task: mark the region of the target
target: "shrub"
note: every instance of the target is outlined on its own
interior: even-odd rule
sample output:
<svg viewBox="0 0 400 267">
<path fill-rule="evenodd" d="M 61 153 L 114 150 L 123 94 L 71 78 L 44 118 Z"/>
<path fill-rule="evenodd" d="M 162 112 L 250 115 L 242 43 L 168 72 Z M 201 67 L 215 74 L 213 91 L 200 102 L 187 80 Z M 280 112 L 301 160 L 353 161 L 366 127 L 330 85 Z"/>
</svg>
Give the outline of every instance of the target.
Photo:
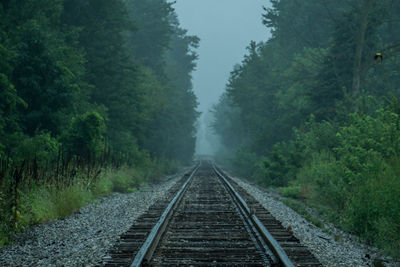
<svg viewBox="0 0 400 267">
<path fill-rule="evenodd" d="M 376 163 L 380 167 L 379 172 L 370 173 L 366 173 L 363 178 L 363 182 L 357 185 L 357 189 L 352 196 L 348 196 L 349 202 L 344 211 L 343 225 L 350 231 L 359 235 L 370 243 L 374 243 L 394 254 L 400 255 L 400 216 L 400 204 L 398 200 L 400 195 L 400 169 L 398 166 L 400 160 L 394 160 L 398 164 L 392 165 L 395 163 L 388 164 L 382 161 Z"/>
<path fill-rule="evenodd" d="M 324 204 L 332 210 L 332 217 L 345 229 L 358 235 L 369 243 L 377 245 L 392 255 L 400 255 L 400 216 L 400 204 L 397 200 L 400 195 L 400 164 L 400 118 L 397 114 L 387 109 L 381 109 L 376 112 L 376 116 L 352 114 L 350 124 L 339 129 L 336 137 L 338 141 L 334 148 L 323 151 L 317 151 L 312 154 L 311 161 L 303 166 L 298 172 L 296 181 L 302 188 L 303 196 L 315 203 Z M 389 243 L 394 245 L 388 246 Z"/>
<path fill-rule="evenodd" d="M 22 201 L 27 205 L 30 205 L 30 211 L 32 216 L 30 223 L 41 223 L 57 217 L 56 209 L 55 205 L 54 196 L 57 192 L 53 192 L 57 189 L 52 186 L 38 186 L 36 185 L 23 195 Z"/>
<path fill-rule="evenodd" d="M 93 199 L 93 196 L 90 190 L 88 190 L 87 186 L 80 181 L 74 183 L 74 184 L 63 189 L 58 191 L 58 190 L 53 191 L 53 196 L 56 212 L 57 218 L 62 218 L 67 216 L 78 210 L 81 207 Z"/>
<path fill-rule="evenodd" d="M 338 138 L 336 137 L 337 127 L 335 124 L 325 121 L 317 123 L 312 115 L 308 122 L 300 129 L 294 129 L 294 138 L 287 142 L 281 142 L 274 145 L 267 157 L 263 157 L 261 161 L 258 162 L 254 176 L 258 182 L 266 186 L 286 186 L 292 181 L 296 179 L 296 175 L 302 167 L 309 164 L 314 154 L 329 150 L 335 147 L 338 143 Z"/>
<path fill-rule="evenodd" d="M 95 184 L 93 190 L 95 192 L 99 192 L 105 194 L 109 189 L 111 193 L 112 192 L 118 192 L 125 193 L 130 192 L 131 189 L 145 184 L 146 183 L 145 178 L 140 172 L 133 168 L 126 166 L 124 166 L 116 170 L 108 170 L 103 172 L 98 180 Z"/>
<path fill-rule="evenodd" d="M 77 155 L 84 156 L 95 155 L 99 154 L 103 145 L 103 134 L 105 130 L 105 125 L 103 117 L 99 113 L 92 111 L 79 116 L 73 118 L 68 132 L 64 134 L 63 142 L 69 150 L 73 153 Z"/>
<path fill-rule="evenodd" d="M 50 136 L 50 133 L 41 133 L 32 137 L 28 137 L 24 138 L 15 149 L 13 159 L 16 163 L 20 163 L 24 160 L 36 160 L 38 167 L 46 167 L 46 164 L 53 161 L 57 158 L 57 154 L 59 150 L 60 144 L 58 141 Z"/>
<path fill-rule="evenodd" d="M 303 168 L 299 169 L 297 176 L 297 182 L 301 187 L 302 196 L 307 199 L 313 200 L 314 202 L 326 205 L 335 209 L 339 210 L 343 209 L 345 202 L 344 194 L 346 193 L 347 189 L 346 181 L 344 180 L 345 174 L 339 163 L 331 152 L 327 151 L 324 151 L 319 153 L 315 153 L 312 157 L 311 162 L 306 164 Z"/>
<path fill-rule="evenodd" d="M 95 182 L 92 187 L 92 191 L 95 196 L 99 196 L 99 197 L 108 195 L 112 192 L 113 186 L 112 182 L 109 178 L 108 176 L 101 174 L 100 175 Z"/>
<path fill-rule="evenodd" d="M 26 225 L 45 222 L 52 219 L 65 217 L 76 211 L 94 198 L 94 196 L 85 183 L 77 179 L 72 184 L 67 186 L 51 184 L 43 185 L 33 185 L 30 189 L 26 188 L 21 195 L 21 204 L 25 207 L 29 207 L 29 212 L 24 212 L 29 215 L 29 220 L 26 221 Z"/>
<path fill-rule="evenodd" d="M 284 187 L 280 188 L 280 191 L 283 196 L 297 199 L 303 197 L 302 194 L 301 186 L 297 184 L 291 183 L 288 187 Z"/>
<path fill-rule="evenodd" d="M 135 181 L 133 176 L 131 172 L 125 167 L 111 174 L 112 188 L 113 192 L 126 192 L 135 185 Z"/>
<path fill-rule="evenodd" d="M 242 149 L 238 149 L 231 161 L 231 163 L 233 168 L 239 175 L 244 176 L 251 178 L 254 178 L 254 172 L 259 158 L 254 152 L 250 152 L 250 151 L 244 148 L 240 148 Z"/>
<path fill-rule="evenodd" d="M 257 165 L 257 167 L 254 176 L 258 182 L 267 186 L 286 186 L 292 180 L 294 180 L 296 171 L 299 166 L 299 162 L 302 162 L 301 157 L 298 157 L 294 142 L 284 143 L 286 142 L 280 142 L 282 143 L 275 144 L 273 148 L 268 157 L 262 158 Z"/>
</svg>

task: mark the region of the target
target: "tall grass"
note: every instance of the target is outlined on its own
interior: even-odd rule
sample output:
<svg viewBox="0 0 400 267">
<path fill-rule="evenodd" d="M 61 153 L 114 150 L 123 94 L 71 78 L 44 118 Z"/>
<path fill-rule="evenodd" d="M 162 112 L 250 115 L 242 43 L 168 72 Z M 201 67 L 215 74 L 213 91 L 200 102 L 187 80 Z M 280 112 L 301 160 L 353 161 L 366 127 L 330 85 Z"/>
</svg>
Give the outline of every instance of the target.
<svg viewBox="0 0 400 267">
<path fill-rule="evenodd" d="M 104 168 L 94 176 L 88 176 L 86 169 L 72 177 L 60 179 L 40 180 L 22 180 L 16 187 L 12 177 L 7 177 L 2 179 L 0 185 L 0 247 L 10 242 L 11 237 L 15 232 L 22 231 L 32 225 L 46 222 L 53 219 L 64 218 L 77 211 L 83 206 L 97 198 L 107 196 L 114 192 L 119 192 L 126 193 L 134 191 L 134 189 L 160 179 L 162 175 L 174 172 L 179 168 L 179 164 L 175 162 L 169 163 L 167 161 L 153 160 L 147 162 L 146 166 L 122 166 L 118 168 Z M 12 187 L 16 189 L 14 193 L 10 192 Z"/>
</svg>

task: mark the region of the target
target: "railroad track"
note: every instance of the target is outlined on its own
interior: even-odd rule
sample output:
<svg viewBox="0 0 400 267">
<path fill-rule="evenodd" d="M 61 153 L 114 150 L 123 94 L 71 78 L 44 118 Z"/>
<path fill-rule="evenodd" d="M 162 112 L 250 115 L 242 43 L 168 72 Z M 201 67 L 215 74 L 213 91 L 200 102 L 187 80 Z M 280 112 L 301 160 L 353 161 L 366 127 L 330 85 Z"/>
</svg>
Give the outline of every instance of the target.
<svg viewBox="0 0 400 267">
<path fill-rule="evenodd" d="M 201 162 L 191 173 L 187 174 L 167 193 L 165 197 L 153 205 L 147 213 L 143 214 L 127 232 L 121 236 L 119 242 L 111 249 L 108 258 L 103 259 L 102 266 L 249 266 L 322 266 L 316 258 L 303 245 L 251 196 L 242 189 L 219 169 L 209 162 Z"/>
</svg>

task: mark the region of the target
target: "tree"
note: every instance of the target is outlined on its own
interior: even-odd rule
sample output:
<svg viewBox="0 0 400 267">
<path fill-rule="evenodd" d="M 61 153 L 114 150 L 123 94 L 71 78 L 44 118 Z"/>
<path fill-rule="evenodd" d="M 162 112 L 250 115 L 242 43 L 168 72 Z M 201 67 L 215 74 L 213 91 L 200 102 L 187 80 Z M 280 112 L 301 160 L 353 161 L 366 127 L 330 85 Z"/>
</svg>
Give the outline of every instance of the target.
<svg viewBox="0 0 400 267">
<path fill-rule="evenodd" d="M 172 24 L 171 17 L 174 14 L 173 3 L 169 3 L 164 0 L 149 0 L 145 1 L 139 0 L 129 0 L 127 4 L 129 15 L 132 19 L 132 23 L 137 27 L 137 30 L 128 34 L 128 48 L 131 54 L 135 55 L 135 59 L 145 66 L 150 68 L 159 76 L 163 76 L 165 63 L 165 54 L 170 46 L 171 39 L 175 31 L 175 25 Z"/>
<path fill-rule="evenodd" d="M 100 153 L 102 148 L 104 150 L 104 141 L 103 136 L 105 129 L 104 119 L 96 112 L 88 112 L 80 116 L 77 116 L 73 118 L 69 129 L 67 135 L 63 138 L 65 138 L 65 144 L 68 150 L 72 153 L 80 156 L 87 159 Z"/>
<path fill-rule="evenodd" d="M 163 73 L 164 78 L 158 76 L 160 81 L 165 80 L 164 94 L 165 98 L 165 104 L 164 109 L 151 120 L 150 128 L 155 129 L 147 140 L 145 147 L 154 152 L 161 157 L 178 159 L 185 162 L 191 159 L 194 152 L 195 144 L 195 129 L 194 125 L 198 115 L 196 111 L 197 104 L 196 97 L 192 89 L 191 77 L 191 73 L 196 66 L 195 62 L 197 58 L 195 50 L 198 46 L 199 39 L 194 36 L 188 36 L 186 31 L 180 28 L 178 21 L 175 15 L 171 15 L 169 20 L 174 30 L 173 34 L 170 38 L 170 48 L 164 53 L 165 63 Z"/>
<path fill-rule="evenodd" d="M 361 62 L 364 48 L 365 44 L 366 34 L 368 23 L 368 17 L 373 4 L 376 1 L 372 0 L 363 0 L 361 6 L 360 23 L 357 36 L 356 43 L 355 56 L 354 60 L 353 75 L 352 94 L 353 98 L 357 98 L 359 96 L 361 72 Z"/>
<path fill-rule="evenodd" d="M 11 149 L 16 142 L 14 133 L 20 131 L 18 124 L 16 115 L 17 105 L 25 105 L 24 101 L 19 97 L 16 90 L 9 77 L 11 76 L 12 68 L 11 60 L 15 55 L 15 53 L 6 47 L 8 41 L 7 36 L 3 29 L 2 24 L 0 27 L 0 58 L 2 59 L 0 62 L 0 156 L 4 156 L 4 152 L 8 154 Z M 0 16 L 2 16 L 2 8 L 0 3 Z"/>
</svg>

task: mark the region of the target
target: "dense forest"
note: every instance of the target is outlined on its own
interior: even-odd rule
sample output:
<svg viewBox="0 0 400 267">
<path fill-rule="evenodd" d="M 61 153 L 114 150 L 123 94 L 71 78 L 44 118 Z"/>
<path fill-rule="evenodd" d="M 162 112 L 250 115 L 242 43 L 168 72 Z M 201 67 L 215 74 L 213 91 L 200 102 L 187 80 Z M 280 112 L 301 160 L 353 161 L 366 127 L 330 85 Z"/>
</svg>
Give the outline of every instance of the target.
<svg viewBox="0 0 400 267">
<path fill-rule="evenodd" d="M 224 93 L 213 109 L 214 119 L 212 126 L 224 146 L 219 152 L 219 158 L 230 164 L 241 174 L 264 186 L 279 188 L 284 195 L 302 200 L 323 212 L 332 221 L 344 229 L 359 236 L 368 243 L 384 249 L 393 256 L 400 255 L 400 106 L 398 100 L 400 96 L 400 1 L 359 0 L 355 1 L 271 0 L 272 7 L 264 10 L 263 23 L 273 36 L 267 41 L 262 43 L 251 43 L 242 62 L 234 67 Z"/>
<path fill-rule="evenodd" d="M 187 34 L 180 26 L 172 4 L 164 0 L 1 0 L 0 6 L 0 246 L 8 241 L 11 234 L 32 224 L 67 215 L 94 198 L 115 191 L 132 190 L 136 185 L 167 172 L 191 160 L 195 143 L 195 122 L 198 116 L 196 98 L 192 90 L 191 73 L 196 66 L 198 38 Z"/>
</svg>

